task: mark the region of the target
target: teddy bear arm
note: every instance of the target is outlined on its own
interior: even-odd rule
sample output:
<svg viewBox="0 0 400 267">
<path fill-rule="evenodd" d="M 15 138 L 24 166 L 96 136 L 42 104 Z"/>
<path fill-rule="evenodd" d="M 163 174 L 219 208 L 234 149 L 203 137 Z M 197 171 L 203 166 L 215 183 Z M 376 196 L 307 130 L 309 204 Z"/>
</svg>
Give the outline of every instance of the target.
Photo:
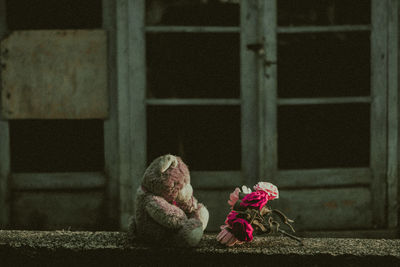
<svg viewBox="0 0 400 267">
<path fill-rule="evenodd" d="M 145 207 L 148 214 L 153 219 L 158 223 L 168 228 L 173 229 L 177 229 L 181 228 L 183 224 L 187 221 L 187 217 L 183 210 L 176 206 L 169 203 L 164 199 L 160 197 L 154 196 L 149 198 Z"/>
<path fill-rule="evenodd" d="M 209 213 L 206 207 L 201 203 L 196 201 L 196 209 L 188 216 L 191 218 L 195 218 L 201 221 L 203 225 L 203 231 L 207 226 L 209 218 Z"/>
</svg>

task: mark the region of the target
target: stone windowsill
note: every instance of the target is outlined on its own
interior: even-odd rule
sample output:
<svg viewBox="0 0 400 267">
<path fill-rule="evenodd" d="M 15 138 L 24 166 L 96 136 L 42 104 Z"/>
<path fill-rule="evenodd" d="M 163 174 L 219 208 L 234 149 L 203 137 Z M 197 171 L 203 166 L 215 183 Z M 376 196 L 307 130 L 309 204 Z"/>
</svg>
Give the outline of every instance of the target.
<svg viewBox="0 0 400 267">
<path fill-rule="evenodd" d="M 67 266 L 85 265 L 116 266 L 120 265 L 141 266 L 155 265 L 186 266 L 221 266 L 225 265 L 260 266 L 299 266 L 400 266 L 400 239 L 355 239 L 333 238 L 303 238 L 304 246 L 299 245 L 296 241 L 283 237 L 256 237 L 252 243 L 227 248 L 217 243 L 214 235 L 205 235 L 197 248 L 151 247 L 129 240 L 126 233 L 116 232 L 29 231 L 0 231 L 0 266 L 10 266 L 15 265 L 22 266 L 33 265 L 37 266 L 50 265 Z"/>
</svg>

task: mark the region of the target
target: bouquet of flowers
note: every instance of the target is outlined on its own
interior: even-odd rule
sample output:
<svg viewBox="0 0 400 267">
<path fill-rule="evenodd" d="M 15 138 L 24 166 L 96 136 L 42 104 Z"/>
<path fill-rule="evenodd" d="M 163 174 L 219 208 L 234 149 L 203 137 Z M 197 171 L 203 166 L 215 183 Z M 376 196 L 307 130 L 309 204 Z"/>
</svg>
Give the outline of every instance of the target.
<svg viewBox="0 0 400 267">
<path fill-rule="evenodd" d="M 275 219 L 277 216 L 293 233 L 295 231 L 291 224 L 295 221 L 290 219 L 280 211 L 275 209 L 271 209 L 265 205 L 269 202 L 267 201 L 279 198 L 279 192 L 276 186 L 267 182 L 260 182 L 252 188 L 256 191 L 252 192 L 252 190 L 243 185 L 241 190 L 237 187 L 230 195 L 228 202 L 232 210 L 228 215 L 224 225 L 221 226 L 221 232 L 217 235 L 217 239 L 219 242 L 228 246 L 232 246 L 236 244 L 242 244 L 245 242 L 251 242 L 255 233 L 263 234 L 276 233 L 281 233 L 302 243 L 300 239 L 279 228 L 280 224 Z"/>
</svg>

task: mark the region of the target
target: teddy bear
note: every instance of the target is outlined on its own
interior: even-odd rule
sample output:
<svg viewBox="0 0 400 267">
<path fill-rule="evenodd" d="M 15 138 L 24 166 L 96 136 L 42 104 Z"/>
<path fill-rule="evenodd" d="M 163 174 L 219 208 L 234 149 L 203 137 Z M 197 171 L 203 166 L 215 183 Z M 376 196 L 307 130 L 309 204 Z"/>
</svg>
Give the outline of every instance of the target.
<svg viewBox="0 0 400 267">
<path fill-rule="evenodd" d="M 188 246 L 196 246 L 200 241 L 209 219 L 209 213 L 206 207 L 197 201 L 193 194 L 193 190 L 190 181 L 190 174 L 187 166 L 180 157 L 169 154 L 156 158 L 148 167 L 145 172 L 140 186 L 137 191 L 135 205 L 135 217 L 131 229 L 139 240 L 157 245 Z"/>
</svg>

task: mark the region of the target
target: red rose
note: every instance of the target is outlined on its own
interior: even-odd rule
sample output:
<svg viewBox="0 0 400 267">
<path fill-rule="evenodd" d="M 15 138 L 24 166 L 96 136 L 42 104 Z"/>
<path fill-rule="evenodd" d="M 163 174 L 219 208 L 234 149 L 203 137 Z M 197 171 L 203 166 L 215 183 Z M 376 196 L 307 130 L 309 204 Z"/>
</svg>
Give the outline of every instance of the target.
<svg viewBox="0 0 400 267">
<path fill-rule="evenodd" d="M 225 223 L 225 224 L 229 224 L 229 221 L 232 221 L 236 219 L 236 216 L 239 214 L 235 211 L 231 211 L 228 215 L 226 220 Z"/>
<path fill-rule="evenodd" d="M 238 213 L 234 211 L 232 211 L 228 216 L 226 222 L 231 228 L 232 234 L 240 241 L 244 241 L 248 242 L 252 241 L 253 237 L 253 227 L 244 219 L 236 217 Z"/>
<path fill-rule="evenodd" d="M 265 191 L 259 190 L 257 191 L 256 191 L 246 195 L 242 200 L 242 201 L 240 204 L 241 206 L 251 208 L 257 208 L 260 210 L 264 207 L 267 202 L 268 202 L 269 198 L 268 194 Z"/>
</svg>

